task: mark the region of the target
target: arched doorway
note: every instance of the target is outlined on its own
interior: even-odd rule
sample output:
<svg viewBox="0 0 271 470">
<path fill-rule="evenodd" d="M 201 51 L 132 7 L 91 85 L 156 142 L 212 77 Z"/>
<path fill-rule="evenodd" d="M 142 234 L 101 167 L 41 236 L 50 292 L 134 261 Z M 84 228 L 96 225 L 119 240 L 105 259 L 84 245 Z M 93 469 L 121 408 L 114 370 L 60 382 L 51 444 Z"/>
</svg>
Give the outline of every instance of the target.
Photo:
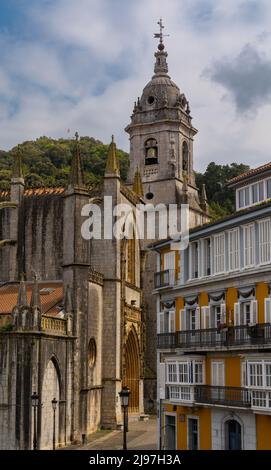
<svg viewBox="0 0 271 470">
<path fill-rule="evenodd" d="M 126 364 L 124 383 L 130 389 L 129 412 L 131 413 L 135 413 L 139 411 L 139 394 L 140 372 L 140 363 L 138 343 L 136 332 L 132 329 L 129 333 L 125 348 L 125 366 Z"/>
<path fill-rule="evenodd" d="M 53 413 L 52 400 L 56 397 L 57 403 L 55 414 L 55 426 L 56 446 L 58 445 L 59 439 L 59 400 L 60 396 L 59 375 L 53 358 L 48 363 L 44 375 L 42 387 L 42 391 L 41 400 L 42 404 L 41 415 L 41 428 L 40 445 L 40 449 L 52 449 L 53 443 Z"/>
<path fill-rule="evenodd" d="M 226 428 L 226 446 L 227 450 L 242 450 L 242 431 L 241 426 L 239 422 L 233 419 L 232 420 L 228 420 L 225 424 Z"/>
</svg>

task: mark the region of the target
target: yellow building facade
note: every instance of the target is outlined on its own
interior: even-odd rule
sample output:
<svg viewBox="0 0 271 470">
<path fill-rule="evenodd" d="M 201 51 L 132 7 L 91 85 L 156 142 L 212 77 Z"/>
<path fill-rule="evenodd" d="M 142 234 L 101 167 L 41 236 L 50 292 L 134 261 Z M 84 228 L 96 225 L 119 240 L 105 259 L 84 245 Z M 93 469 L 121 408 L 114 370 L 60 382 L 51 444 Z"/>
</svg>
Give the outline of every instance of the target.
<svg viewBox="0 0 271 470">
<path fill-rule="evenodd" d="M 271 228 L 271 207 L 269 191 L 271 187 L 271 165 L 265 167 L 250 171 L 229 183 L 236 191 L 236 212 L 230 217 L 191 230 L 188 248 L 181 252 L 172 251 L 170 241 L 161 241 L 153 246 L 158 258 L 158 271 L 155 275 L 155 293 L 157 300 L 158 344 L 158 400 L 160 427 L 159 445 L 161 449 L 196 450 L 271 450 Z"/>
</svg>

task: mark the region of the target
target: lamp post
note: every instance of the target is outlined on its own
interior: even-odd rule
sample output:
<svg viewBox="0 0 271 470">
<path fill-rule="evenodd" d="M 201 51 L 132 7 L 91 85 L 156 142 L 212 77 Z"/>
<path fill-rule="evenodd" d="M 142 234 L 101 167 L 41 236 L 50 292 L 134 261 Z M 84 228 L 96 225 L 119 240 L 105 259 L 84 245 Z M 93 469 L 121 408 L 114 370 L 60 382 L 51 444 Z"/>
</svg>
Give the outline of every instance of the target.
<svg viewBox="0 0 271 470">
<path fill-rule="evenodd" d="M 33 392 L 32 396 L 31 394 L 32 405 L 34 412 L 34 427 L 33 444 L 33 450 L 37 450 L 37 411 L 39 399 L 37 392 Z"/>
<path fill-rule="evenodd" d="M 52 403 L 53 413 L 53 450 L 55 450 L 56 439 L 56 435 L 54 434 L 56 434 L 55 430 L 56 432 L 55 425 L 55 419 L 56 409 L 58 401 L 54 398 L 51 403 Z"/>
<path fill-rule="evenodd" d="M 130 391 L 128 387 L 126 386 L 125 385 L 119 393 L 121 404 L 123 411 L 123 450 L 127 450 L 127 441 L 128 421 L 128 411 L 129 399 Z"/>
</svg>

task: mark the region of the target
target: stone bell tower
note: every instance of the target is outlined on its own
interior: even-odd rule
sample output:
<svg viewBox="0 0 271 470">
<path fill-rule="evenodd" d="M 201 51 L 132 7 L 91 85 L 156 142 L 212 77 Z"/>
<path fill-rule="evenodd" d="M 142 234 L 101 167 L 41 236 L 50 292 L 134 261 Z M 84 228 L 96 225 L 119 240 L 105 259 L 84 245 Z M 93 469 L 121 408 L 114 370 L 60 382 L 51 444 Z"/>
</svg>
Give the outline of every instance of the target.
<svg viewBox="0 0 271 470">
<path fill-rule="evenodd" d="M 161 31 L 154 36 L 159 39 L 158 48 L 155 54 L 154 74 L 143 90 L 141 97 L 135 102 L 130 124 L 125 129 L 130 137 L 130 167 L 127 184 L 132 187 L 134 179 L 141 175 L 142 181 L 141 191 L 146 202 L 154 205 L 161 204 L 177 204 L 179 208 L 182 204 L 189 204 L 190 210 L 189 222 L 191 228 L 209 221 L 208 206 L 204 187 L 200 192 L 196 186 L 193 165 L 193 145 L 197 130 L 193 125 L 189 103 L 183 92 L 171 79 L 168 73 L 167 54 L 163 40 L 164 36 L 162 20 L 158 22 Z M 149 252 L 147 258 L 144 274 L 144 309 L 146 313 L 146 334 L 145 377 L 144 390 L 146 411 L 148 411 L 147 403 L 155 398 L 156 392 L 156 322 L 156 301 L 152 293 L 154 289 L 154 274 L 157 270 L 157 264 L 154 252 Z M 152 240 L 145 240 L 145 248 L 150 244 Z"/>
<path fill-rule="evenodd" d="M 177 85 L 173 82 L 168 74 L 167 54 L 163 40 L 163 30 L 162 19 L 158 23 L 160 27 L 160 33 L 154 35 L 159 38 L 158 48 L 155 54 L 154 74 L 143 90 L 142 96 L 135 102 L 130 124 L 125 129 L 130 136 L 130 169 L 127 184 L 132 185 L 135 174 L 138 168 L 142 176 L 144 196 L 147 202 L 154 204 L 162 203 L 166 204 L 175 203 L 179 204 L 188 202 L 190 206 L 190 226 L 200 225 L 208 220 L 205 208 L 202 203 L 200 194 L 195 184 L 193 165 L 193 142 L 197 131 L 192 124 L 192 118 L 188 101 Z"/>
</svg>

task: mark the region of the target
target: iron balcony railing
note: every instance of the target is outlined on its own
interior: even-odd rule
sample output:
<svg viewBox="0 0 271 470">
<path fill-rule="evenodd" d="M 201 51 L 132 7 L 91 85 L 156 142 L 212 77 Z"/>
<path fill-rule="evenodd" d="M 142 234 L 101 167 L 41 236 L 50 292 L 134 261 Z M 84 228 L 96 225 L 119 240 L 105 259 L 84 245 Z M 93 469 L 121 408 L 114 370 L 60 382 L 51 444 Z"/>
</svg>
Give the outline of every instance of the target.
<svg viewBox="0 0 271 470">
<path fill-rule="evenodd" d="M 158 348 L 162 349 L 171 348 L 182 348 L 186 349 L 213 347 L 226 347 L 242 345 L 258 345 L 258 346 L 271 343 L 271 326 L 270 322 L 265 324 L 257 324 L 253 326 L 244 325 L 238 326 L 232 326 L 221 329 L 214 328 L 210 329 L 203 329 L 180 331 L 172 333 L 163 333 L 158 335 Z"/>
<path fill-rule="evenodd" d="M 175 284 L 175 270 L 171 269 L 167 269 L 169 270 L 166 270 L 155 273 L 154 278 L 155 289 L 156 288 L 168 287 L 176 285 Z"/>
<path fill-rule="evenodd" d="M 204 404 L 208 404 L 228 406 L 236 407 L 251 408 L 251 399 L 250 390 L 244 388 L 238 387 L 230 387 L 216 386 L 202 385 L 200 386 L 196 386 L 194 390 L 194 399 L 195 403 Z"/>
</svg>

